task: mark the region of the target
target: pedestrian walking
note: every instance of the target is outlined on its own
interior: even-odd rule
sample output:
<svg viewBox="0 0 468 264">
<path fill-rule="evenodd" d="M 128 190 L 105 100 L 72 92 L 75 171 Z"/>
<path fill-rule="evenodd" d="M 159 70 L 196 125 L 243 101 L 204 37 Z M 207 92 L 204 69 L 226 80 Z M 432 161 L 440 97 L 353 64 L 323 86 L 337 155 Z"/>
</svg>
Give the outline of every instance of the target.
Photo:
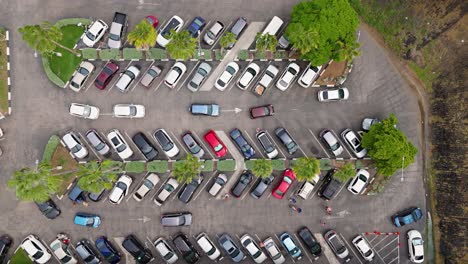
<svg viewBox="0 0 468 264">
<path fill-rule="evenodd" d="M 293 196 L 289 198 L 289 202 L 295 204 L 297 201 Z"/>
<path fill-rule="evenodd" d="M 332 213 L 332 208 L 328 206 L 326 206 L 326 211 L 328 215 L 331 215 Z"/>
</svg>

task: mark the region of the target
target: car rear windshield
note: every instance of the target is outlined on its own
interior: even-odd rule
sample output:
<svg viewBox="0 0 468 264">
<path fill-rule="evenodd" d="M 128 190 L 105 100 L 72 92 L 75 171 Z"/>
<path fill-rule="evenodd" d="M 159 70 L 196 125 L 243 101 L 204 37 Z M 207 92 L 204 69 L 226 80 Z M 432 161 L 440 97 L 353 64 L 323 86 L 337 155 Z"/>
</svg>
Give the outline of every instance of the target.
<svg viewBox="0 0 468 264">
<path fill-rule="evenodd" d="M 166 35 L 169 35 L 171 29 L 174 29 L 180 24 L 178 20 L 176 19 L 172 19 L 168 25 L 166 27 L 162 33 L 163 36 L 166 37 L 168 36 Z"/>
</svg>

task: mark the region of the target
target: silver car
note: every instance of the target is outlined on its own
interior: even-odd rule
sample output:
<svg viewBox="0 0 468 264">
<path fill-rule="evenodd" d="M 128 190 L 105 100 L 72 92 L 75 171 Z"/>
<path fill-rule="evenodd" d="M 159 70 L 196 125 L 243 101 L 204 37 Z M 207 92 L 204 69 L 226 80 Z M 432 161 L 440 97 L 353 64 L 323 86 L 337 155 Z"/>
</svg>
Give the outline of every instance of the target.
<svg viewBox="0 0 468 264">
<path fill-rule="evenodd" d="M 285 262 L 285 258 L 278 247 L 274 241 L 271 237 L 269 237 L 263 241 L 264 247 L 266 250 L 268 254 L 273 261 L 274 264 L 281 264 Z"/>
<path fill-rule="evenodd" d="M 110 147 L 108 145 L 102 138 L 96 130 L 90 130 L 86 133 L 86 137 L 87 139 L 90 143 L 93 148 L 100 154 L 104 156 L 108 155 L 110 151 Z"/>
<path fill-rule="evenodd" d="M 205 153 L 203 149 L 193 137 L 191 133 L 189 132 L 182 137 L 182 139 L 184 143 L 187 147 L 192 155 L 196 157 L 201 159 L 204 155 Z"/>
<path fill-rule="evenodd" d="M 326 143 L 328 148 L 330 151 L 334 156 L 338 156 L 343 152 L 343 148 L 339 142 L 338 141 L 338 140 L 331 131 L 332 130 L 324 129 L 320 134 L 321 139 Z"/>
<path fill-rule="evenodd" d="M 194 92 L 198 91 L 198 90 L 205 80 L 207 76 L 208 76 L 212 69 L 212 68 L 208 63 L 204 62 L 202 62 L 197 69 L 191 80 L 188 82 L 187 87 L 190 91 Z"/>
</svg>

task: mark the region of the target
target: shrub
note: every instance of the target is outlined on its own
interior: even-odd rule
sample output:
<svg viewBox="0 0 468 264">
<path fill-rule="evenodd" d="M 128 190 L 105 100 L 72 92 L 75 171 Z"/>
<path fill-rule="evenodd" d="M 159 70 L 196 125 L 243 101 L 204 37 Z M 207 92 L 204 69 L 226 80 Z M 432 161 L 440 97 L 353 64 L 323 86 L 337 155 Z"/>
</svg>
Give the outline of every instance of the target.
<svg viewBox="0 0 468 264">
<path fill-rule="evenodd" d="M 47 144 L 46 144 L 42 158 L 42 163 L 50 163 L 52 159 L 52 157 L 55 151 L 60 143 L 60 138 L 56 135 L 52 135 L 49 139 Z"/>
<path fill-rule="evenodd" d="M 273 170 L 284 170 L 286 168 L 285 165 L 285 161 L 283 160 L 272 160 L 272 166 Z"/>
<path fill-rule="evenodd" d="M 90 48 L 84 48 L 82 51 L 82 55 L 83 59 L 96 59 L 98 58 L 98 54 L 96 49 Z"/>
<path fill-rule="evenodd" d="M 236 169 L 236 165 L 235 160 L 221 160 L 217 162 L 217 170 L 220 171 L 234 171 Z"/>
<path fill-rule="evenodd" d="M 238 52 L 238 56 L 237 56 L 239 60 L 247 60 L 249 56 L 249 51 L 247 50 L 241 50 Z"/>
<path fill-rule="evenodd" d="M 64 87 L 66 83 L 62 80 L 51 70 L 50 65 L 49 59 L 45 56 L 42 56 L 42 62 L 44 70 L 49 80 L 54 84 L 62 88 L 64 88 Z"/>
<path fill-rule="evenodd" d="M 135 161 L 131 161 L 125 164 L 125 170 L 126 172 L 135 173 L 141 173 L 145 171 L 145 162 Z"/>
<path fill-rule="evenodd" d="M 253 166 L 251 170 L 254 175 L 261 178 L 269 177 L 271 174 L 273 170 L 272 168 L 271 161 L 266 159 L 260 159 L 253 161 Z"/>
<path fill-rule="evenodd" d="M 274 58 L 277 59 L 287 59 L 287 57 L 288 53 L 285 51 L 276 51 L 274 54 Z"/>
<path fill-rule="evenodd" d="M 331 168 L 331 160 L 329 159 L 321 159 L 319 160 L 320 164 L 320 170 L 330 170 Z"/>
<path fill-rule="evenodd" d="M 167 54 L 165 50 L 157 48 L 151 48 L 147 53 L 147 58 L 150 59 L 158 60 L 167 59 Z"/>
<path fill-rule="evenodd" d="M 156 160 L 147 163 L 147 171 L 149 172 L 162 173 L 166 173 L 168 170 L 168 161 L 166 160 Z"/>
<path fill-rule="evenodd" d="M 119 59 L 121 58 L 120 51 L 119 49 L 105 49 L 99 51 L 99 56 L 101 60 L 110 60 L 115 59 L 113 60 Z"/>
<path fill-rule="evenodd" d="M 219 60 L 219 61 L 223 59 L 225 57 L 226 53 L 225 51 L 221 52 L 221 50 L 215 50 L 215 60 Z"/>
<path fill-rule="evenodd" d="M 204 166 L 201 170 L 201 171 L 206 172 L 208 172 L 213 171 L 213 167 L 214 163 L 213 160 L 206 160 L 201 164 Z"/>
<path fill-rule="evenodd" d="M 123 172 L 124 164 L 123 162 L 119 161 L 112 160 L 109 164 L 109 167 L 116 167 L 119 169 L 115 169 L 115 173 L 121 173 Z"/>
<path fill-rule="evenodd" d="M 247 170 L 252 170 L 253 166 L 254 168 L 255 161 L 253 160 L 246 160 L 245 162 L 245 166 Z"/>
<path fill-rule="evenodd" d="M 134 48 L 124 48 L 123 51 L 123 58 L 126 60 L 138 60 L 142 58 L 142 51 L 138 50 Z"/>
<path fill-rule="evenodd" d="M 258 60 L 266 59 L 266 52 L 257 51 L 255 54 L 255 59 L 260 59 Z"/>
</svg>

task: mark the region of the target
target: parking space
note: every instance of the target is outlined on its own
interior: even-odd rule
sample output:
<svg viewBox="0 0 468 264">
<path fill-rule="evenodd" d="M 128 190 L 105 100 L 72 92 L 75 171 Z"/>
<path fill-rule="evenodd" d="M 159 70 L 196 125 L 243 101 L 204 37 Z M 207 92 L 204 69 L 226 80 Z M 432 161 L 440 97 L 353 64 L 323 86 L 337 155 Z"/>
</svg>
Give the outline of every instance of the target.
<svg viewBox="0 0 468 264">
<path fill-rule="evenodd" d="M 361 236 L 364 237 L 371 247 L 374 252 L 376 256 L 372 263 L 376 263 L 391 264 L 400 263 L 400 248 L 402 247 L 400 239 L 400 235 L 392 232 L 388 233 L 375 232 L 373 233 L 362 233 Z"/>
</svg>

